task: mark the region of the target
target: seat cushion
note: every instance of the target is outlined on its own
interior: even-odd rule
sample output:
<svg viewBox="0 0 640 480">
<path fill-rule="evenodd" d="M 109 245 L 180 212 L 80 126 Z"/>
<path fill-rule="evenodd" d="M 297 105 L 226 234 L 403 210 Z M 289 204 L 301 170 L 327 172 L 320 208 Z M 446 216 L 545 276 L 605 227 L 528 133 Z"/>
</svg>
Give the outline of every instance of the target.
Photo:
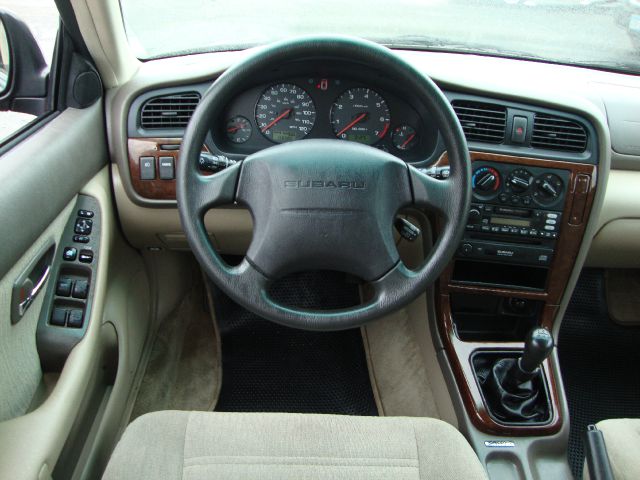
<svg viewBox="0 0 640 480">
<path fill-rule="evenodd" d="M 637 452 L 640 452 L 640 419 L 609 419 L 597 423 L 597 428 L 602 431 L 605 440 L 605 444 L 615 480 L 635 480 L 640 479 L 640 457 Z"/>
<path fill-rule="evenodd" d="M 103 480 L 135 480 L 263 479 L 486 479 L 486 474 L 472 448 L 455 428 L 439 420 L 426 418 L 366 417 L 264 413 L 227 413 L 164 411 L 144 415 L 130 424 L 116 448 L 104 475 Z"/>
</svg>

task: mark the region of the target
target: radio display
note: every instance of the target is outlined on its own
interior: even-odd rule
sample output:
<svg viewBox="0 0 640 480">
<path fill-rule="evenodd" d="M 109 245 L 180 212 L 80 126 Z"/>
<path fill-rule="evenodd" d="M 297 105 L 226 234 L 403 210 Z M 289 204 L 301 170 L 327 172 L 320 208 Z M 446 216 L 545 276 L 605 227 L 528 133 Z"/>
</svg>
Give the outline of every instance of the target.
<svg viewBox="0 0 640 480">
<path fill-rule="evenodd" d="M 517 226 L 520 227 L 531 227 L 531 221 L 524 219 L 519 219 L 500 217 L 491 217 L 491 223 L 497 225 Z"/>
</svg>

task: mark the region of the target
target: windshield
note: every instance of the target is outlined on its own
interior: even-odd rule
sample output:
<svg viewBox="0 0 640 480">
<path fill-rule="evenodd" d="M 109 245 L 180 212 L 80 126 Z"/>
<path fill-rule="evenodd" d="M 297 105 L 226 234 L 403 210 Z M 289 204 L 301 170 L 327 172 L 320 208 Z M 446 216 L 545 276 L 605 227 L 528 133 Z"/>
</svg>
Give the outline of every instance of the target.
<svg viewBox="0 0 640 480">
<path fill-rule="evenodd" d="M 175 1 L 141 0 L 120 0 L 129 41 L 137 57 L 143 60 L 195 52 L 237 50 L 296 35 L 320 33 L 336 33 L 360 36 L 397 48 L 475 53 L 531 59 L 640 73 L 640 0 L 368 0 L 364 1 L 324 0 L 183 0 Z"/>
</svg>

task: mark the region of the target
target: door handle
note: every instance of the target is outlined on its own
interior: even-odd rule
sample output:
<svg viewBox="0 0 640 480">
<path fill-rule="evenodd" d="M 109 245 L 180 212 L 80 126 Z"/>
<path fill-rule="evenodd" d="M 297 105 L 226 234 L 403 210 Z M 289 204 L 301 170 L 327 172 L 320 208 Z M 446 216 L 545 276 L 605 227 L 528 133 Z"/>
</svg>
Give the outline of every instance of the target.
<svg viewBox="0 0 640 480">
<path fill-rule="evenodd" d="M 37 282 L 30 290 L 26 295 L 26 298 L 18 304 L 18 310 L 20 317 L 22 317 L 33 301 L 36 298 L 42 287 L 46 282 L 49 276 L 51 267 L 47 265 L 45 271 Z M 30 281 L 26 283 L 31 283 Z"/>
<path fill-rule="evenodd" d="M 55 244 L 51 242 L 40 251 L 14 283 L 12 292 L 11 311 L 11 323 L 15 324 L 22 318 L 45 285 L 51 273 L 51 267 L 55 251 Z"/>
</svg>

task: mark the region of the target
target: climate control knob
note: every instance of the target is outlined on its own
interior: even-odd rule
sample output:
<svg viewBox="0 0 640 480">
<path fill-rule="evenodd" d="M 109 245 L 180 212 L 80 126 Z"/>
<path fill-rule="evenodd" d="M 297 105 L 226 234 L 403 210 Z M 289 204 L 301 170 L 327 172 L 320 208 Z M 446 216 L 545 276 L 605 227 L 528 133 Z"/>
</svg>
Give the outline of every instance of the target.
<svg viewBox="0 0 640 480">
<path fill-rule="evenodd" d="M 494 167 L 481 167 L 475 170 L 472 179 L 472 184 L 474 191 L 480 195 L 490 195 L 498 191 L 501 181 L 500 174 Z"/>
<path fill-rule="evenodd" d="M 533 176 L 528 170 L 524 169 L 516 169 L 510 173 L 506 181 L 506 185 L 515 193 L 520 193 L 524 192 L 528 190 L 533 181 Z"/>
<path fill-rule="evenodd" d="M 536 178 L 534 183 L 535 185 L 535 192 L 532 194 L 536 201 L 544 205 L 547 205 L 555 202 L 560 196 L 563 190 L 563 180 L 558 176 L 551 173 L 545 173 Z"/>
</svg>

